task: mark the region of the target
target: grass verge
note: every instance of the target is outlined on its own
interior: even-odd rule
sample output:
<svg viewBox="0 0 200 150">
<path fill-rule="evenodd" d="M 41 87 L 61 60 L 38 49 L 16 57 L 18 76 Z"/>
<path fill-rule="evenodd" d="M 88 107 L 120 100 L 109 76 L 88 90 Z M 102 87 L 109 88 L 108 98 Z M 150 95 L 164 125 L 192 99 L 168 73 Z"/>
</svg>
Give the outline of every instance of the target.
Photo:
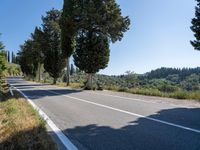
<svg viewBox="0 0 200 150">
<path fill-rule="evenodd" d="M 121 92 L 125 92 L 129 93 L 142 95 L 153 96 L 163 97 L 179 99 L 196 100 L 200 101 L 200 91 L 190 91 L 192 92 L 187 91 L 183 91 L 181 90 L 173 92 L 162 92 L 157 89 L 145 88 L 130 88 L 132 89 L 126 88 L 122 88 L 115 86 L 108 86 L 110 87 L 105 87 L 105 89 L 113 91 Z"/>
<path fill-rule="evenodd" d="M 55 150 L 57 149 L 56 145 L 46 131 L 45 122 L 39 115 L 37 111 L 33 109 L 31 105 L 23 98 L 21 96 L 18 92 L 14 91 L 15 97 L 13 97 L 7 96 L 5 100 L 0 102 L 0 149 L 7 150 L 37 150 Z"/>
</svg>

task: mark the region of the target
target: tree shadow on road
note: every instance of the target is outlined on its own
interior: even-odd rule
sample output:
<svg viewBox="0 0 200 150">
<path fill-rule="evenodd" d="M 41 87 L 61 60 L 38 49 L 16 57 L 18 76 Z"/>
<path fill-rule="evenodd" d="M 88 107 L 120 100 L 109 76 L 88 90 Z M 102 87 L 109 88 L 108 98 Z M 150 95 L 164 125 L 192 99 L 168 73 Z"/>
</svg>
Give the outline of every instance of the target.
<svg viewBox="0 0 200 150">
<path fill-rule="evenodd" d="M 180 127 L 177 127 L 154 121 L 143 118 L 137 118 L 139 119 L 129 122 L 126 126 L 119 128 L 115 128 L 108 126 L 100 126 L 96 124 L 92 124 L 85 126 L 78 126 L 74 128 L 64 130 L 63 132 L 73 140 L 83 144 L 87 149 L 102 150 L 200 150 L 200 133 L 195 132 L 184 129 Z M 185 126 L 199 130 L 200 130 L 200 108 L 176 108 L 163 110 L 147 117 L 151 118 L 158 119 L 179 125 Z M 122 120 L 119 118 L 114 118 L 117 119 Z"/>
<path fill-rule="evenodd" d="M 83 92 L 81 90 L 77 90 L 65 89 L 58 89 L 46 90 L 41 89 L 33 90 L 28 88 L 26 89 L 19 89 L 28 96 L 28 98 L 30 98 L 32 100 L 39 100 L 40 98 L 49 97 L 54 97 L 58 96 L 67 95 L 77 93 Z"/>
</svg>

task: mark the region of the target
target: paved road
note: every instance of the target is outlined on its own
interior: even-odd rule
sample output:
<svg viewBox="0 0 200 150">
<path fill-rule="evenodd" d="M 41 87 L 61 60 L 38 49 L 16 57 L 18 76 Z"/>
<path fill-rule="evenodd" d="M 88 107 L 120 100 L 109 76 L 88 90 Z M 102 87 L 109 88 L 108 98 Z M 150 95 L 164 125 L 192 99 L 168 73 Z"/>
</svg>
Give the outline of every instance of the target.
<svg viewBox="0 0 200 150">
<path fill-rule="evenodd" d="M 199 103 L 149 97 L 104 91 L 96 91 L 96 92 L 67 89 L 41 84 L 27 82 L 19 78 L 9 78 L 8 82 L 23 92 L 39 107 L 44 111 L 63 132 L 79 149 L 96 150 L 200 150 L 200 105 Z"/>
</svg>

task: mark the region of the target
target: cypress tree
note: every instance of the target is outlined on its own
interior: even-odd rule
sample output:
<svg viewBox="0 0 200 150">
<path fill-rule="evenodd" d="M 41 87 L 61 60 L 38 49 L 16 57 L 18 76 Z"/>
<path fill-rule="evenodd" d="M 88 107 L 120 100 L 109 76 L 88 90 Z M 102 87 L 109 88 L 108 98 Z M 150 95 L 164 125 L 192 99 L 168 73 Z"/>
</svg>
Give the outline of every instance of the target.
<svg viewBox="0 0 200 150">
<path fill-rule="evenodd" d="M 7 62 L 10 63 L 10 51 L 7 51 L 8 55 L 7 53 Z"/>
<path fill-rule="evenodd" d="M 130 20 L 128 16 L 124 17 L 121 14 L 121 10 L 119 5 L 113 0 L 88 0 L 82 1 L 78 5 L 81 11 L 79 18 L 78 27 L 77 44 L 77 48 L 75 52 L 74 57 L 75 64 L 79 69 L 88 73 L 88 80 L 87 84 L 88 88 L 91 88 L 92 82 L 92 75 L 99 71 L 100 69 L 104 69 L 107 65 L 109 60 L 109 41 L 114 43 L 117 41 L 122 39 L 124 34 L 129 28 Z"/>
<path fill-rule="evenodd" d="M 73 75 L 75 72 L 74 66 L 75 65 L 71 64 L 70 71 L 70 75 Z"/>
<path fill-rule="evenodd" d="M 59 23 L 60 15 L 61 15 L 60 11 L 53 9 L 49 11 L 48 11 L 46 16 L 44 17 L 42 17 L 43 23 L 43 30 L 46 42 L 45 46 L 44 55 L 44 69 L 48 72 L 50 76 L 54 78 L 54 82 L 53 83 L 55 84 L 57 80 L 60 75 L 66 64 L 66 59 L 64 59 L 60 44 L 61 40 L 61 33 Z"/>
<path fill-rule="evenodd" d="M 97 35 L 96 33 L 88 32 L 89 33 L 85 33 L 78 38 L 77 41 L 77 48 L 74 55 L 74 61 L 76 66 L 81 70 L 85 71 L 88 75 L 88 81 L 86 85 L 87 90 L 92 88 L 92 78 L 95 73 L 99 72 L 100 69 L 103 69 L 107 67 L 109 60 L 109 52 L 110 54 L 108 38 L 105 36 L 101 34 Z"/>
<path fill-rule="evenodd" d="M 16 57 L 13 51 L 12 52 L 12 63 L 16 63 Z"/>
<path fill-rule="evenodd" d="M 191 29 L 194 33 L 195 40 L 191 41 L 190 41 L 195 50 L 200 50 L 200 0 L 196 0 L 197 2 L 197 6 L 195 8 L 195 18 L 193 18 L 191 23 L 192 23 Z"/>
<path fill-rule="evenodd" d="M 80 18 L 77 16 L 80 16 L 80 12 L 78 10 L 78 4 L 76 0 L 64 0 L 63 10 L 62 13 L 60 21 L 61 33 L 61 47 L 63 55 L 64 58 L 67 59 L 67 85 L 69 85 L 70 71 L 69 59 L 73 52 L 75 47 L 75 38 L 77 30 L 77 25 L 78 21 L 75 19 Z"/>
<path fill-rule="evenodd" d="M 36 27 L 33 34 L 31 36 L 33 40 L 34 44 L 33 46 L 35 54 L 37 55 L 37 58 L 36 59 L 38 63 L 38 80 L 40 83 L 41 77 L 41 67 L 44 60 L 43 61 L 44 56 L 43 52 L 45 48 L 46 44 L 44 33 L 41 28 Z"/>
</svg>

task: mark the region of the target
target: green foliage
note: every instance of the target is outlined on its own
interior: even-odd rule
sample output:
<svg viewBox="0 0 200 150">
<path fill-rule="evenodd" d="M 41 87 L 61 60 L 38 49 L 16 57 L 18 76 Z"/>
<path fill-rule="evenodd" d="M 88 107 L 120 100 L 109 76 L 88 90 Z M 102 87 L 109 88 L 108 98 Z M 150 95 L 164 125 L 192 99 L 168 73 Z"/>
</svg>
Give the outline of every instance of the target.
<svg viewBox="0 0 200 150">
<path fill-rule="evenodd" d="M 200 68 L 176 69 L 175 68 L 173 72 L 173 68 L 166 68 L 164 69 L 159 69 L 153 70 L 155 77 L 151 74 L 147 73 L 141 75 L 135 74 L 129 71 L 125 75 L 113 76 L 104 75 L 96 74 L 94 77 L 94 86 L 97 90 L 99 86 L 100 88 L 98 89 L 105 89 L 124 92 L 129 92 L 129 93 L 146 95 L 166 97 L 182 99 L 196 99 L 200 100 Z M 78 82 L 81 86 L 87 79 L 87 75 L 84 73 L 78 73 L 80 74 L 75 74 L 71 76 L 71 82 L 74 84 L 78 84 Z M 164 72 L 168 75 L 164 75 L 161 70 L 164 70 Z M 160 76 L 164 76 L 163 75 L 167 77 L 165 78 L 160 78 Z M 165 70 L 170 70 L 170 73 L 167 73 Z"/>
<path fill-rule="evenodd" d="M 191 29 L 194 33 L 195 40 L 191 41 L 191 43 L 195 50 L 200 50 L 200 16 L 199 18 L 200 14 L 200 0 L 195 0 L 197 1 L 197 5 L 195 9 L 195 15 L 196 17 L 192 19 L 192 23 L 191 21 L 192 24 Z"/>
<path fill-rule="evenodd" d="M 46 47 L 45 43 L 47 42 L 45 38 L 44 32 L 43 32 L 41 28 L 36 27 L 34 31 L 35 32 L 31 34 L 31 37 L 33 41 L 33 49 L 31 50 L 35 51 L 33 53 L 38 57 L 35 57 L 36 61 L 39 63 L 43 63 L 43 59 L 44 55 L 43 52 L 44 54 L 44 50 Z"/>
<path fill-rule="evenodd" d="M 12 53 L 12 63 L 16 63 L 16 57 L 13 51 Z"/>
<path fill-rule="evenodd" d="M 60 20 L 61 31 L 61 47 L 63 51 L 64 56 L 70 57 L 75 47 L 75 37 L 77 37 L 76 43 L 77 43 L 76 51 L 74 55 L 75 64 L 79 67 L 79 69 L 83 70 L 88 73 L 93 74 L 99 71 L 99 69 L 104 69 L 108 63 L 109 57 L 108 51 L 109 47 L 108 40 L 115 42 L 122 39 L 124 32 L 127 31 L 130 24 L 130 21 L 128 17 L 123 17 L 121 14 L 121 10 L 115 1 L 116 0 L 87 0 L 83 1 L 73 0 L 64 0 L 64 4 L 63 9 L 62 16 Z M 91 58 L 92 54 L 96 58 L 98 57 L 97 61 L 93 61 Z M 102 43 L 97 44 L 96 41 L 100 41 Z M 85 57 L 87 60 L 87 63 L 84 62 Z M 99 57 L 93 54 L 100 54 Z M 102 57 L 104 53 L 107 56 Z M 83 50 L 79 49 L 83 48 Z M 90 41 L 95 40 L 92 42 Z M 92 60 L 87 59 L 89 58 Z M 69 66 L 68 69 L 69 72 Z"/>
<path fill-rule="evenodd" d="M 70 71 L 70 75 L 73 75 L 75 73 L 75 69 L 73 64 L 71 64 Z"/>
<path fill-rule="evenodd" d="M 0 51 L 4 50 L 5 47 L 4 46 L 2 42 L 0 40 Z"/>
<path fill-rule="evenodd" d="M 9 64 L 10 62 L 10 51 L 7 51 L 7 60 Z"/>
<path fill-rule="evenodd" d="M 5 53 L 4 48 L 5 48 L 2 42 L 0 42 L 0 81 L 3 75 L 3 71 L 7 70 L 6 69 L 6 63 L 7 65 L 6 56 L 6 51 Z"/>
<path fill-rule="evenodd" d="M 78 1 L 76 0 L 64 0 L 63 10 L 61 16 L 60 20 L 61 34 L 61 48 L 63 53 L 63 57 L 68 58 L 71 56 L 74 50 L 75 44 L 75 38 L 77 31 L 77 27 L 78 23 L 75 18 L 78 18 L 77 14 L 80 14 L 80 11 L 77 10 L 79 10 L 77 4 Z"/>
<path fill-rule="evenodd" d="M 6 58 L 0 50 L 0 76 L 1 76 L 3 72 L 6 68 L 6 65 L 7 61 L 6 63 Z"/>
<path fill-rule="evenodd" d="M 37 63 L 38 58 L 38 54 L 37 51 L 34 50 L 34 43 L 33 39 L 28 39 L 30 40 L 25 41 L 25 43 L 19 47 L 22 49 L 18 52 L 18 61 L 22 71 L 26 76 L 34 77 L 36 76 L 36 72 L 38 67 L 38 61 Z"/>
<path fill-rule="evenodd" d="M 101 34 L 105 36 L 111 40 L 113 42 L 115 42 L 122 39 L 124 34 L 129 28 L 130 22 L 130 18 L 129 20 L 128 16 L 124 17 L 121 15 L 121 11 L 120 7 L 116 2 L 115 0 L 84 0 L 86 1 L 82 1 L 79 5 L 81 11 L 79 25 L 79 29 L 83 29 L 87 31 L 91 31 L 97 34 Z"/>
<path fill-rule="evenodd" d="M 44 17 L 42 17 L 43 23 L 43 29 L 46 42 L 44 44 L 44 66 L 45 70 L 49 73 L 50 76 L 54 78 L 54 83 L 56 83 L 57 79 L 61 74 L 62 68 L 63 70 L 66 64 L 66 59 L 64 59 L 60 44 L 61 40 L 61 31 L 59 25 L 59 21 L 61 13 L 57 10 L 53 9 L 49 11 L 48 11 L 46 16 Z"/>
<path fill-rule="evenodd" d="M 5 76 L 18 76 L 22 74 L 20 67 L 21 66 L 14 64 L 10 63 L 6 65 L 6 70 L 3 72 Z"/>
<path fill-rule="evenodd" d="M 188 91 L 192 91 L 199 90 L 199 88 L 200 76 L 196 74 L 192 74 L 189 76 L 187 76 L 185 80 L 180 83 L 183 89 Z"/>
<path fill-rule="evenodd" d="M 77 48 L 74 54 L 74 60 L 75 64 L 79 69 L 84 71 L 87 73 L 94 74 L 100 70 L 101 69 L 103 69 L 108 66 L 107 65 L 109 60 L 109 51 L 110 53 L 108 41 L 106 37 L 102 35 L 97 35 L 94 33 L 87 33 L 84 35 L 79 37 L 77 41 Z"/>
</svg>

